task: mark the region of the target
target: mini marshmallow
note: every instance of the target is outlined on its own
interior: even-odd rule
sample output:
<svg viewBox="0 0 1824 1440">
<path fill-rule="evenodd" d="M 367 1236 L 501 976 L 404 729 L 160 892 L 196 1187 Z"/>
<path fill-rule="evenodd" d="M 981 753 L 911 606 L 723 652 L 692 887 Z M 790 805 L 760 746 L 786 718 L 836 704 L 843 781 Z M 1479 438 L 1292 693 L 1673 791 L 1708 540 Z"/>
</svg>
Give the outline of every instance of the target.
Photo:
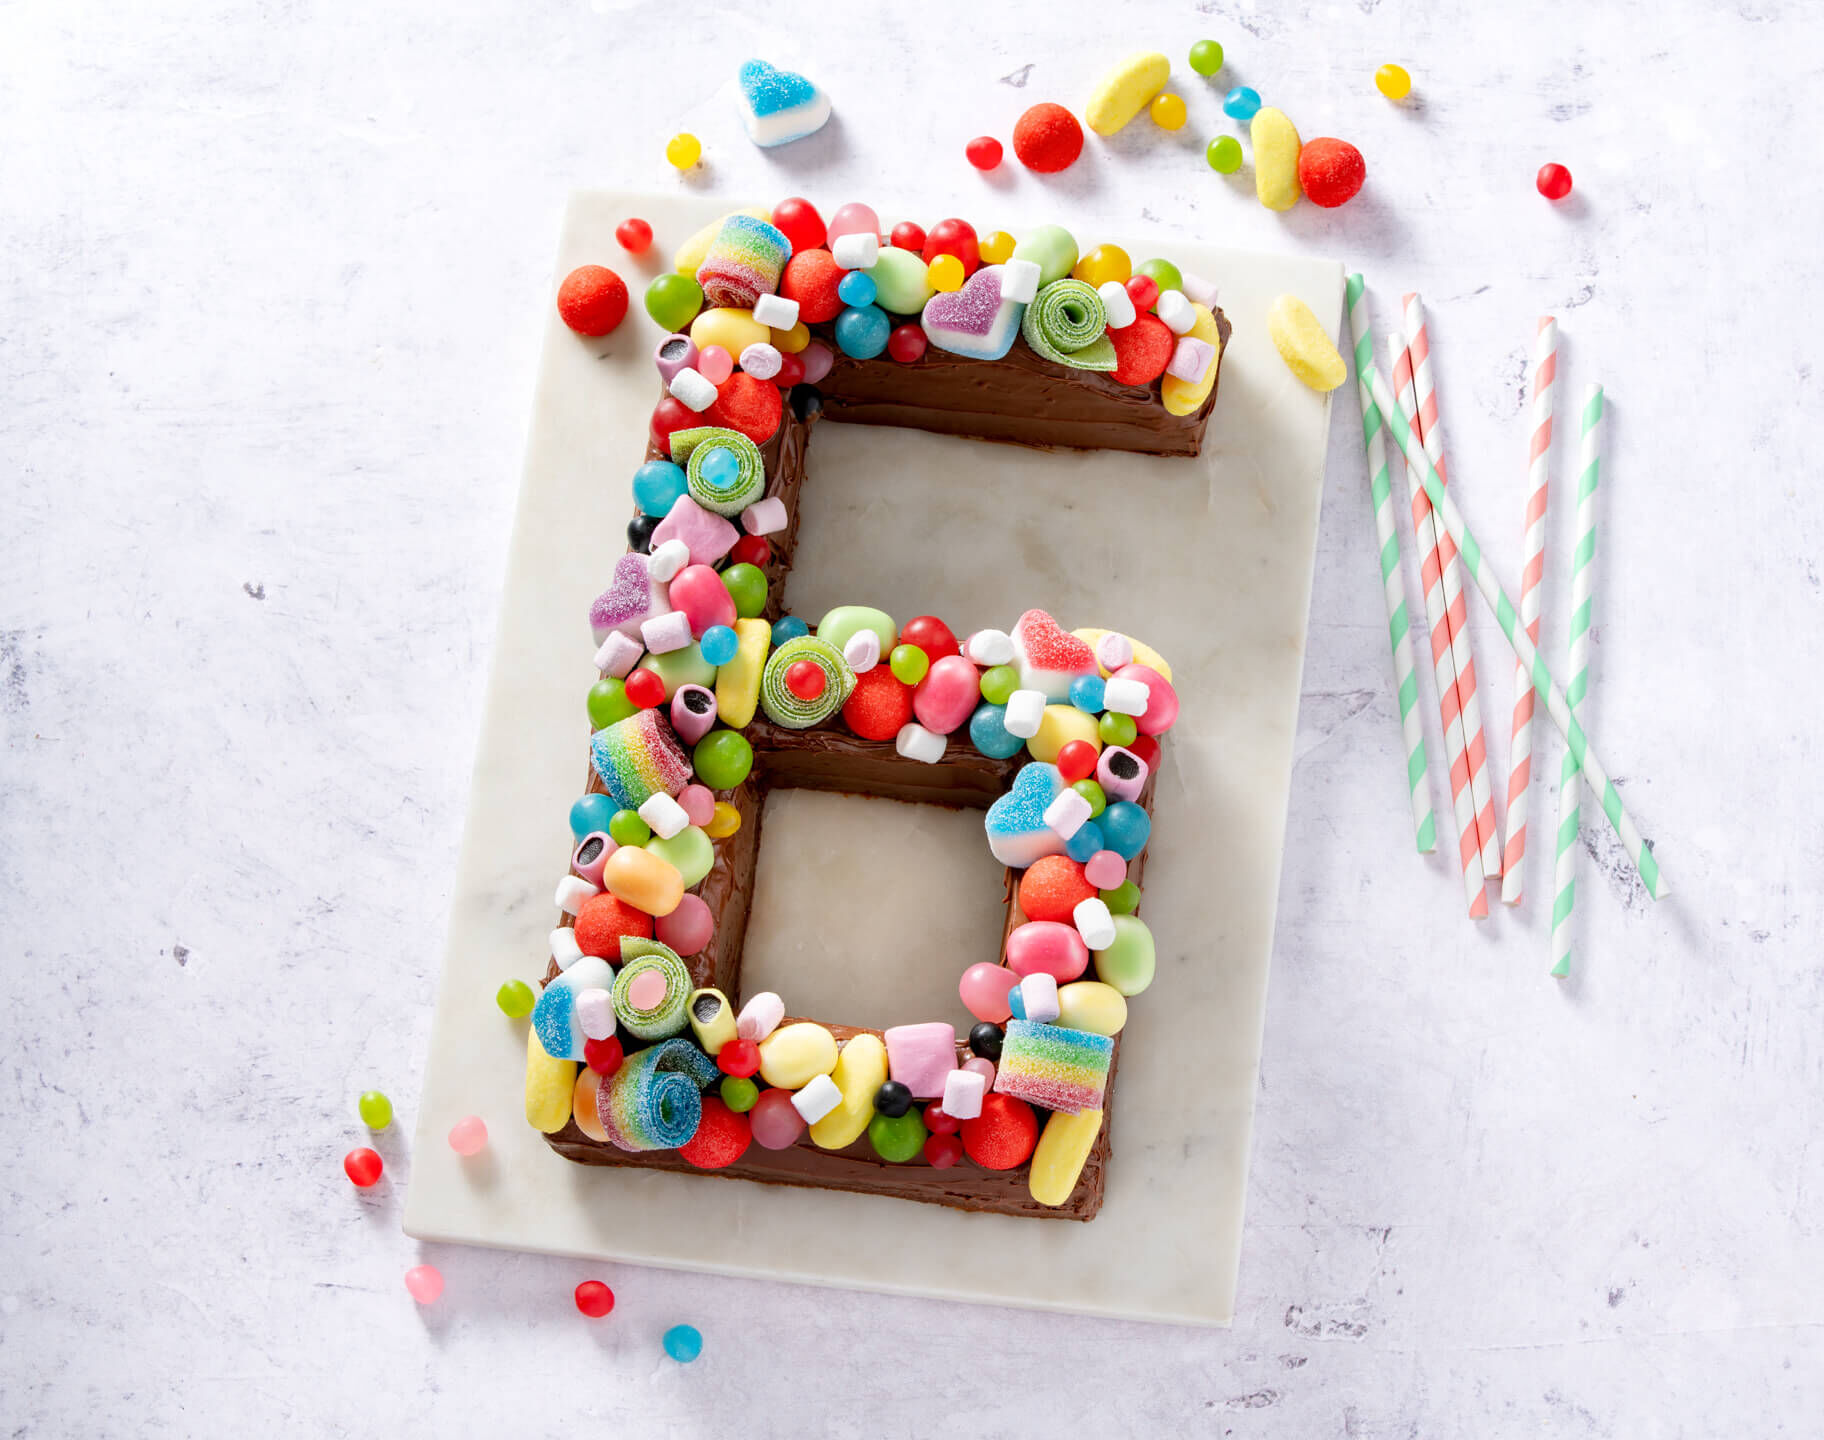
<svg viewBox="0 0 1824 1440">
<path fill-rule="evenodd" d="M 699 371 L 693 367 L 687 367 L 678 371 L 673 377 L 668 388 L 671 395 L 694 412 L 702 412 L 715 402 L 718 394 L 715 385 Z"/>
<path fill-rule="evenodd" d="M 840 268 L 847 270 L 865 270 L 871 268 L 878 259 L 880 243 L 878 234 L 867 232 L 847 234 L 837 238 L 831 245 L 831 254 Z"/>
<path fill-rule="evenodd" d="M 791 1095 L 791 1103 L 807 1124 L 814 1124 L 835 1110 L 842 1102 L 841 1091 L 828 1074 L 821 1074 L 816 1076 L 801 1089 Z"/>
<path fill-rule="evenodd" d="M 1142 681 L 1134 678 L 1111 677 L 1106 683 L 1104 691 L 1104 709 L 1115 713 L 1133 716 L 1143 715 L 1148 708 L 1151 698 L 1149 687 Z"/>
<path fill-rule="evenodd" d="M 615 1034 L 616 1021 L 613 1009 L 611 992 L 601 988 L 590 988 L 578 992 L 574 999 L 574 1011 L 579 1028 L 589 1040 L 607 1040 Z"/>
<path fill-rule="evenodd" d="M 1218 291 L 1215 285 L 1201 276 L 1190 272 L 1181 272 L 1182 290 L 1189 299 L 1208 308 L 1214 309 L 1218 296 Z"/>
<path fill-rule="evenodd" d="M 746 1002 L 737 1016 L 736 1029 L 738 1037 L 759 1042 L 771 1035 L 783 1019 L 785 1011 L 782 998 L 774 992 L 764 991 L 754 995 Z"/>
<path fill-rule="evenodd" d="M 1087 946 L 1093 951 L 1105 950 L 1113 945 L 1117 934 L 1113 917 L 1106 904 L 1099 896 L 1092 896 L 1076 903 L 1072 913 L 1075 926 Z"/>
<path fill-rule="evenodd" d="M 622 632 L 613 631 L 596 652 L 595 661 L 596 668 L 604 677 L 623 678 L 629 673 L 644 652 L 643 646 Z"/>
<path fill-rule="evenodd" d="M 895 748 L 900 756 L 933 765 L 941 760 L 947 748 L 947 737 L 934 733 L 916 722 L 910 722 L 901 728 L 896 737 Z"/>
<path fill-rule="evenodd" d="M 1048 972 L 1036 972 L 1022 978 L 1019 988 L 1025 1013 L 1024 1018 L 1029 1021 L 1048 1024 L 1058 1019 L 1061 1013 L 1056 977 Z"/>
<path fill-rule="evenodd" d="M 1067 788 L 1059 792 L 1043 813 L 1045 824 L 1062 838 L 1069 840 L 1091 816 L 1092 807 L 1088 799 L 1076 789 Z"/>
<path fill-rule="evenodd" d="M 640 805 L 637 812 L 641 818 L 659 838 L 669 840 L 689 826 L 688 815 L 678 801 L 663 791 L 658 791 Z"/>
<path fill-rule="evenodd" d="M 688 647 L 691 643 L 689 618 L 683 611 L 670 611 L 644 621 L 641 626 L 641 632 L 648 650 L 655 655 L 665 654 Z"/>
<path fill-rule="evenodd" d="M 1191 383 L 1200 381 L 1215 355 L 1215 348 L 1205 341 L 1187 336 L 1179 340 L 1167 368 L 1167 373 Z"/>
<path fill-rule="evenodd" d="M 981 1114 L 983 1097 L 986 1092 L 986 1083 L 983 1075 L 972 1070 L 959 1069 L 950 1071 L 945 1079 L 941 1108 L 942 1112 L 958 1120 L 974 1119 Z"/>
<path fill-rule="evenodd" d="M 662 584 L 667 584 L 690 563 L 691 550 L 684 540 L 675 538 L 666 540 L 654 548 L 649 558 L 648 573 L 651 579 Z"/>
<path fill-rule="evenodd" d="M 744 530 L 751 535 L 765 535 L 785 529 L 789 518 L 785 502 L 777 496 L 769 496 L 748 506 L 741 514 L 741 523 Z"/>
<path fill-rule="evenodd" d="M 1022 739 L 1030 739 L 1038 733 L 1048 701 L 1043 690 L 1015 690 L 1008 699 L 1003 718 L 1003 724 L 1008 733 Z"/>
<path fill-rule="evenodd" d="M 582 952 L 575 938 L 574 930 L 569 927 L 560 927 L 549 933 L 548 942 L 552 957 L 559 966 L 560 970 L 566 970 L 574 963 L 582 958 Z"/>
<path fill-rule="evenodd" d="M 1155 312 L 1175 334 L 1184 335 L 1195 325 L 1197 317 L 1191 303 L 1180 290 L 1167 290 L 1161 292 L 1155 303 Z"/>
<path fill-rule="evenodd" d="M 782 363 L 781 353 L 771 343 L 757 342 L 744 347 L 739 356 L 740 369 L 756 379 L 766 380 L 771 379 L 779 373 Z"/>
<path fill-rule="evenodd" d="M 753 320 L 773 330 L 791 330 L 798 323 L 800 306 L 797 300 L 774 294 L 764 294 L 757 299 L 752 308 Z"/>
<path fill-rule="evenodd" d="M 965 644 L 965 654 L 970 661 L 978 666 L 987 667 L 1010 664 L 1014 657 L 1014 646 L 1010 635 L 1003 631 L 991 629 L 976 632 L 969 636 Z"/>
<path fill-rule="evenodd" d="M 1010 259 L 1002 263 L 1001 298 L 1003 302 L 1011 301 L 1015 303 L 1028 304 L 1035 300 L 1041 276 L 1041 268 L 1036 262 L 1023 259 Z"/>
<path fill-rule="evenodd" d="M 1097 659 L 1102 668 L 1112 673 L 1132 662 L 1134 652 L 1131 640 L 1124 635 L 1110 631 L 1103 634 L 1097 642 L 1096 651 Z"/>
<path fill-rule="evenodd" d="M 1097 293 L 1103 302 L 1107 317 L 1107 328 L 1111 330 L 1125 329 L 1133 325 L 1138 317 L 1136 307 L 1130 294 L 1121 282 L 1111 280 L 1098 287 Z"/>
<path fill-rule="evenodd" d="M 857 675 L 867 673 L 880 662 L 880 642 L 878 634 L 873 629 L 861 629 L 849 638 L 843 649 L 844 659 Z"/>
<path fill-rule="evenodd" d="M 579 913 L 583 902 L 601 892 L 598 886 L 574 875 L 565 875 L 557 884 L 554 902 L 561 912 L 574 916 Z"/>
</svg>

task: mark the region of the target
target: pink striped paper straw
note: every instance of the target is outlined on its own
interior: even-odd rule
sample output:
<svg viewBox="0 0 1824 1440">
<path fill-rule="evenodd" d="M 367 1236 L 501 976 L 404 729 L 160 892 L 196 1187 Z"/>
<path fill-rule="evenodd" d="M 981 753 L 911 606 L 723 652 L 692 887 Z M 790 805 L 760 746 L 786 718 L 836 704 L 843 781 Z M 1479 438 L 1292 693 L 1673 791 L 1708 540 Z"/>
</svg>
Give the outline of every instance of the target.
<svg viewBox="0 0 1824 1440">
<path fill-rule="evenodd" d="M 1540 588 L 1544 564 L 1550 449 L 1553 433 L 1553 389 L 1556 365 L 1556 328 L 1553 316 L 1539 318 L 1532 369 L 1529 461 L 1519 618 L 1529 638 L 1537 645 L 1540 626 Z M 1501 899 L 1507 905 L 1517 905 L 1523 897 L 1523 865 L 1526 849 L 1535 694 L 1528 676 L 1516 663 L 1515 693 Z"/>
<path fill-rule="evenodd" d="M 1469 772 L 1441 573 L 1440 526 L 1436 525 L 1431 503 L 1411 462 L 1406 465 L 1416 543 L 1420 561 L 1422 587 L 1455 818 L 1459 840 L 1459 856 L 1470 917 L 1485 918 L 1488 913 L 1484 873 L 1469 780 Z M 1404 341 L 1397 332 L 1387 338 L 1396 401 L 1410 428 L 1416 410 L 1410 354 Z"/>
<path fill-rule="evenodd" d="M 1471 648 L 1466 599 L 1455 544 L 1440 527 L 1440 551 L 1447 618 L 1461 710 L 1475 821 L 1484 875 L 1491 878 L 1501 875 L 1500 840 L 1487 764 L 1486 741 L 1480 713 L 1477 673 Z M 1404 297 L 1404 319 L 1417 407 L 1417 433 L 1441 481 L 1448 482 L 1435 385 L 1429 358 L 1428 332 L 1419 295 L 1407 293 Z"/>
</svg>

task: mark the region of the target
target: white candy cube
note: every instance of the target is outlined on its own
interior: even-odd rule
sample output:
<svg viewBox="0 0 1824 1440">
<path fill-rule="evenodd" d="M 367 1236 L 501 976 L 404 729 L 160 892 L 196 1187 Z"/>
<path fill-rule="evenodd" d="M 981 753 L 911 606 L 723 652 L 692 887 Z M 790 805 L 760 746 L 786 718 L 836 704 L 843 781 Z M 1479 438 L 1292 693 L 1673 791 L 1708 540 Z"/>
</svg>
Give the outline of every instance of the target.
<svg viewBox="0 0 1824 1440">
<path fill-rule="evenodd" d="M 791 1103 L 807 1124 L 813 1124 L 825 1117 L 840 1105 L 842 1098 L 840 1090 L 828 1074 L 816 1076 L 807 1084 L 791 1096 Z"/>
<path fill-rule="evenodd" d="M 800 307 L 798 301 L 775 294 L 761 295 L 752 308 L 753 319 L 773 330 L 790 330 L 798 323 Z"/>
<path fill-rule="evenodd" d="M 578 913 L 584 901 L 601 892 L 598 887 L 575 875 L 566 875 L 557 884 L 554 904 L 563 912 L 574 916 Z"/>
<path fill-rule="evenodd" d="M 702 412 L 715 402 L 717 395 L 716 386 L 693 367 L 685 367 L 674 376 L 669 387 L 670 394 L 694 412 Z"/>
<path fill-rule="evenodd" d="M 1001 296 L 1003 302 L 1009 301 L 1028 305 L 1035 299 L 1041 276 L 1041 267 L 1035 262 L 1023 259 L 1010 259 L 1002 263 Z"/>
<path fill-rule="evenodd" d="M 838 266 L 846 270 L 865 270 L 873 266 L 878 258 L 880 245 L 878 234 L 864 232 L 847 234 L 836 239 L 831 246 L 831 253 Z"/>
<path fill-rule="evenodd" d="M 956 1069 L 946 1075 L 940 1108 L 944 1113 L 958 1120 L 974 1119 L 981 1114 L 983 1097 L 986 1091 L 986 1078 L 976 1071 Z"/>
<path fill-rule="evenodd" d="M 1143 715 L 1147 709 L 1151 699 L 1149 687 L 1141 680 L 1130 677 L 1112 677 L 1106 682 L 1103 701 L 1104 709 L 1119 714 L 1134 716 Z"/>
<path fill-rule="evenodd" d="M 979 666 L 990 667 L 1008 664 L 1014 659 L 1014 648 L 1011 636 L 1002 630 L 987 629 L 975 632 L 967 638 L 964 649 L 967 658 Z"/>
<path fill-rule="evenodd" d="M 552 957 L 559 966 L 560 970 L 566 970 L 582 957 L 582 952 L 576 940 L 574 930 L 569 927 L 560 927 L 549 933 L 548 942 Z"/>
<path fill-rule="evenodd" d="M 649 557 L 648 574 L 652 580 L 662 584 L 668 583 L 690 563 L 690 550 L 688 545 L 683 539 L 671 538 L 661 543 L 653 549 Z"/>
<path fill-rule="evenodd" d="M 1075 789 L 1066 788 L 1059 793 L 1044 812 L 1045 825 L 1067 841 L 1075 834 L 1090 817 L 1092 808 L 1088 799 Z"/>
<path fill-rule="evenodd" d="M 933 765 L 941 760 L 947 748 L 947 737 L 934 733 L 916 722 L 910 722 L 901 728 L 896 737 L 895 748 L 900 756 Z"/>
<path fill-rule="evenodd" d="M 1060 1017 L 1061 1012 L 1056 978 L 1048 972 L 1035 972 L 1024 977 L 1019 986 L 1026 1019 L 1038 1023 L 1051 1023 Z"/>
</svg>

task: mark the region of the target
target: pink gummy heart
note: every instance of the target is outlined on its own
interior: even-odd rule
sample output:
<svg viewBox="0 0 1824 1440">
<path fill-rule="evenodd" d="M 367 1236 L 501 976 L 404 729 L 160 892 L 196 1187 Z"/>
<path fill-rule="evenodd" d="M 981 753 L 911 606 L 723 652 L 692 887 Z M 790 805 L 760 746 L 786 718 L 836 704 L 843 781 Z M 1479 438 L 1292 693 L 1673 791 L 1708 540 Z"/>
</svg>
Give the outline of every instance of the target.
<svg viewBox="0 0 1824 1440">
<path fill-rule="evenodd" d="M 1001 272 L 998 267 L 991 266 L 978 269 L 958 291 L 935 293 L 927 302 L 921 318 L 928 333 L 935 327 L 951 334 L 980 337 L 988 335 L 1000 313 L 1002 299 Z"/>
</svg>

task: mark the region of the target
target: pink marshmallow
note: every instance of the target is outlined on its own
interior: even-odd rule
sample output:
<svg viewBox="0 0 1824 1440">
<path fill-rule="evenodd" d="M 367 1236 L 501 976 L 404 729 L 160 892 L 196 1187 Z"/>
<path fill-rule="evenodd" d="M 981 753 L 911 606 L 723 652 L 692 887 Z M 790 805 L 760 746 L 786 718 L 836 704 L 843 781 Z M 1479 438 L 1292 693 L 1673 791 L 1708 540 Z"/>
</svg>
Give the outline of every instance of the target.
<svg viewBox="0 0 1824 1440">
<path fill-rule="evenodd" d="M 788 522 L 788 512 L 784 500 L 776 496 L 769 496 L 748 506 L 741 514 L 741 523 L 746 532 L 753 535 L 764 535 L 783 530 Z"/>
<path fill-rule="evenodd" d="M 688 647 L 691 643 L 691 630 L 689 618 L 684 612 L 674 610 L 651 618 L 642 623 L 641 632 L 648 650 L 655 656 Z"/>
<path fill-rule="evenodd" d="M 725 518 L 704 509 L 688 494 L 678 498 L 668 513 L 654 529 L 651 540 L 654 549 L 675 538 L 683 542 L 688 550 L 691 564 L 713 565 L 731 550 L 739 536 L 734 526 Z"/>
<path fill-rule="evenodd" d="M 1167 373 L 1191 383 L 1195 383 L 1201 380 L 1215 354 L 1215 349 L 1208 342 L 1187 336 L 1179 340 L 1167 368 Z"/>
<path fill-rule="evenodd" d="M 891 1078 L 907 1086 L 917 1099 L 935 1099 L 943 1094 L 945 1081 L 956 1065 L 954 1026 L 945 1022 L 928 1022 L 889 1028 L 884 1033 Z"/>
<path fill-rule="evenodd" d="M 985 1079 L 980 1073 L 966 1069 L 952 1069 L 945 1078 L 942 1093 L 941 1110 L 959 1121 L 973 1119 L 980 1115 L 986 1087 Z"/>
<path fill-rule="evenodd" d="M 604 677 L 623 678 L 629 673 L 644 652 L 641 643 L 616 630 L 610 634 L 597 651 L 595 658 L 595 666 Z"/>
</svg>

